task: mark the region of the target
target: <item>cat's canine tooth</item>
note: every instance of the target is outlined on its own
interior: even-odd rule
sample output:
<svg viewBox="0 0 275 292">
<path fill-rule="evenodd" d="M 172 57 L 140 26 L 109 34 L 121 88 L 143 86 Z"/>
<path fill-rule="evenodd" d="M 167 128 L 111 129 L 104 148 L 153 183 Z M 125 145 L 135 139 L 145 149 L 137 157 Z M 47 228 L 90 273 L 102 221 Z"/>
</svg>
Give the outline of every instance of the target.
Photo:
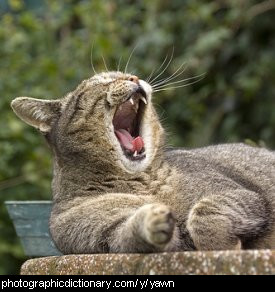
<svg viewBox="0 0 275 292">
<path fill-rule="evenodd" d="M 141 99 L 147 106 L 147 101 L 145 97 L 141 97 Z"/>
<path fill-rule="evenodd" d="M 133 157 L 136 157 L 137 155 L 137 151 L 135 151 L 133 155 Z"/>
<path fill-rule="evenodd" d="M 134 105 L 134 102 L 132 98 L 129 99 L 129 100 L 132 105 Z"/>
</svg>

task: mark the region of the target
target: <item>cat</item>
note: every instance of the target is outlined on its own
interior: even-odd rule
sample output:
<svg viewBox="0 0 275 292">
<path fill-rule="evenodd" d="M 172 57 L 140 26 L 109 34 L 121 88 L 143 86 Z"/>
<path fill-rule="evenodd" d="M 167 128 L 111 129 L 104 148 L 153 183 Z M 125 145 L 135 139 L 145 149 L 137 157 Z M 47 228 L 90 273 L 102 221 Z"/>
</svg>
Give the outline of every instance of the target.
<svg viewBox="0 0 275 292">
<path fill-rule="evenodd" d="M 103 72 L 81 82 L 77 88 L 62 98 L 55 100 L 44 100 L 27 97 L 18 97 L 12 101 L 11 106 L 14 111 L 23 121 L 36 128 L 45 136 L 53 154 L 54 168 L 52 185 L 53 195 L 53 206 L 49 223 L 51 236 L 59 250 L 64 254 L 113 253 L 139 253 L 173 251 L 202 250 L 258 249 L 275 247 L 275 152 L 242 144 L 225 144 L 190 150 L 169 148 L 165 146 L 165 134 L 152 103 L 153 89 L 150 84 L 133 75 L 120 72 Z"/>
</svg>

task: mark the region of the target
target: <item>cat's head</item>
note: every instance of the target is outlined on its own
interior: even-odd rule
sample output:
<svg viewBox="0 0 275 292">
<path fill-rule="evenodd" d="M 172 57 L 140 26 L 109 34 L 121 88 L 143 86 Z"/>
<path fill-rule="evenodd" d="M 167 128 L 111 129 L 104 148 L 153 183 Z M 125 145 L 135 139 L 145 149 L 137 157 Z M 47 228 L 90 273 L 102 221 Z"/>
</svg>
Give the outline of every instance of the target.
<svg viewBox="0 0 275 292">
<path fill-rule="evenodd" d="M 130 173 L 144 171 L 152 162 L 162 142 L 163 131 L 151 101 L 152 95 L 152 89 L 150 85 L 136 76 L 119 72 L 107 72 L 95 75 L 89 79 L 85 80 L 74 90 L 61 99 L 53 100 L 44 100 L 27 97 L 19 97 L 13 100 L 11 104 L 14 111 L 22 120 L 40 130 L 47 138 L 56 156 L 62 161 L 72 161 L 76 159 L 84 159 L 95 166 L 118 167 Z"/>
</svg>

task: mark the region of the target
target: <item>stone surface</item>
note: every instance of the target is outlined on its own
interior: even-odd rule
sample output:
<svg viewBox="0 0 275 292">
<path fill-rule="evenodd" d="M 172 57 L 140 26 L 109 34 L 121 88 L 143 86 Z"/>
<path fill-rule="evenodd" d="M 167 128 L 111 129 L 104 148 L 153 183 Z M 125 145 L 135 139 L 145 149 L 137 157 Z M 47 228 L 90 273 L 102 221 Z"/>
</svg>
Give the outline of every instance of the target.
<svg viewBox="0 0 275 292">
<path fill-rule="evenodd" d="M 264 274 L 275 274 L 275 251 L 267 250 L 249 250 L 247 251 L 221 251 L 162 253 L 156 254 L 108 254 L 74 255 L 56 256 L 32 259 L 25 262 L 21 269 L 21 275 L 71 275 L 75 274 L 82 275 L 117 275 L 121 274 L 126 275 L 161 275 L 166 274 L 170 275 L 185 274 L 210 275 L 219 274 L 243 274 L 247 275 Z"/>
</svg>

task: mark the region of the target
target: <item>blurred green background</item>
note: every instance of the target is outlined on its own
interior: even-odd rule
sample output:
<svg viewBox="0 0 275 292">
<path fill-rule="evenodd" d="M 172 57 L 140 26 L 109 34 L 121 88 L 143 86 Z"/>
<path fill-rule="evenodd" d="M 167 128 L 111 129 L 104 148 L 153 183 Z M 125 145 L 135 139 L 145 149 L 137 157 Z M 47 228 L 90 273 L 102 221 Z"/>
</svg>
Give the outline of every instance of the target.
<svg viewBox="0 0 275 292">
<path fill-rule="evenodd" d="M 103 55 L 109 68 L 115 70 L 121 56 L 121 64 L 124 66 L 133 48 L 137 45 L 129 65 L 129 71 L 144 79 L 161 64 L 167 54 L 174 50 L 173 61 L 160 78 L 169 77 L 184 61 L 188 66 L 181 78 L 189 78 L 206 72 L 205 78 L 197 83 L 183 88 L 155 93 L 154 100 L 158 111 L 169 134 L 169 143 L 176 146 L 195 147 L 216 143 L 246 141 L 275 149 L 275 1 L 234 0 L 214 1 L 192 0 L 105 1 L 95 0 L 67 0 L 63 1 L 51 0 L 0 0 L 0 156 L 0 274 L 19 274 L 19 268 L 25 258 L 14 229 L 3 204 L 4 200 L 31 200 L 50 199 L 51 163 L 50 153 L 43 139 L 36 131 L 19 120 L 12 112 L 9 105 L 12 99 L 17 96 L 30 96 L 38 98 L 58 98 L 74 88 L 81 80 L 90 76 L 93 72 L 90 61 L 91 49 L 93 43 L 93 62 L 97 71 L 104 70 Z"/>
</svg>

